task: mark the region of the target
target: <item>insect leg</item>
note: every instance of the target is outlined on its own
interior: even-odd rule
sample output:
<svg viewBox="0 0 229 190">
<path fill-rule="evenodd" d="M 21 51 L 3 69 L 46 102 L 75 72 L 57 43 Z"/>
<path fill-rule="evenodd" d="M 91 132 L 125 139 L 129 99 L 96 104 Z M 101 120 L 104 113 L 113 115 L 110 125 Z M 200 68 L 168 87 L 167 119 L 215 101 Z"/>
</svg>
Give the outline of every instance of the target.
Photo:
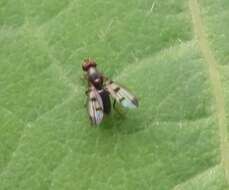
<svg viewBox="0 0 229 190">
<path fill-rule="evenodd" d="M 117 112 L 115 113 L 119 113 L 118 114 L 121 118 L 125 118 L 125 112 L 118 106 L 119 107 L 115 106 L 117 102 L 115 99 L 113 103 L 113 109 Z"/>
<path fill-rule="evenodd" d="M 115 110 L 116 101 L 115 99 L 113 103 L 113 107 Z"/>
</svg>

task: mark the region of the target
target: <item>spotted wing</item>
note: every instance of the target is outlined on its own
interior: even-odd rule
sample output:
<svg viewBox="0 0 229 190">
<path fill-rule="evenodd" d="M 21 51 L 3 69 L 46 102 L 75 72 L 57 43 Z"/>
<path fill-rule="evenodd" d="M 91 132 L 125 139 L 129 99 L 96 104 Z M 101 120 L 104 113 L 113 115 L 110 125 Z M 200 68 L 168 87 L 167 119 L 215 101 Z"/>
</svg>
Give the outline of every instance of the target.
<svg viewBox="0 0 229 190">
<path fill-rule="evenodd" d="M 129 91 L 117 84 L 112 81 L 108 80 L 107 80 L 105 84 L 105 86 L 106 90 L 110 93 L 113 98 L 124 107 L 129 108 L 134 108 L 138 107 L 138 101 L 136 97 L 132 95 Z"/>
<path fill-rule="evenodd" d="M 91 86 L 88 93 L 88 111 L 92 124 L 97 125 L 99 125 L 101 122 L 103 118 L 103 103 L 101 97 L 95 88 L 96 87 Z"/>
</svg>

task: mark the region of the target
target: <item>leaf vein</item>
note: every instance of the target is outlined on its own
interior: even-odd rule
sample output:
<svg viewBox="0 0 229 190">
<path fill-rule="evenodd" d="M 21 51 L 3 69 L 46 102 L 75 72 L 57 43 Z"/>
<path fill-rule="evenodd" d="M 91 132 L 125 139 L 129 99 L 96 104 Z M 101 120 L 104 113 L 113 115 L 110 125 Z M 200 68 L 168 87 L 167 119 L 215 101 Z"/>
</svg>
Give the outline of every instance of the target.
<svg viewBox="0 0 229 190">
<path fill-rule="evenodd" d="M 229 145 L 227 141 L 227 126 L 225 108 L 224 106 L 225 104 L 222 86 L 220 76 L 220 74 L 217 67 L 218 63 L 217 64 L 216 58 L 211 49 L 208 41 L 206 32 L 204 30 L 203 22 L 201 17 L 200 8 L 198 1 L 199 0 L 189 0 L 189 4 L 190 10 L 192 16 L 193 24 L 194 31 L 197 38 L 200 50 L 206 62 L 208 69 L 209 74 L 209 78 L 211 82 L 213 92 L 212 92 L 215 99 L 216 109 L 216 114 L 218 121 L 219 129 L 220 141 L 221 157 L 221 161 L 225 171 L 225 177 L 228 184 L 229 182 Z"/>
</svg>

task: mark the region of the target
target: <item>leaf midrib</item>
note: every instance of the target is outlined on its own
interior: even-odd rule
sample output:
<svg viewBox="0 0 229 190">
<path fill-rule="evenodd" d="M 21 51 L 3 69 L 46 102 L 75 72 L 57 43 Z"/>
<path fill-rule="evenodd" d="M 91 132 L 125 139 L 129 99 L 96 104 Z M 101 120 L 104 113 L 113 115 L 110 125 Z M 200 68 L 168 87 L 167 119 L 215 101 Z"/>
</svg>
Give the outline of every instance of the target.
<svg viewBox="0 0 229 190">
<path fill-rule="evenodd" d="M 219 129 L 220 141 L 221 163 L 225 171 L 225 177 L 228 184 L 229 182 L 229 160 L 228 156 L 227 151 L 229 147 L 227 140 L 227 130 L 226 121 L 225 102 L 223 93 L 222 84 L 220 78 L 220 74 L 217 67 L 218 64 L 214 54 L 211 49 L 208 42 L 207 35 L 204 30 L 203 22 L 201 17 L 200 8 L 199 4 L 197 0 L 189 0 L 189 4 L 190 10 L 192 17 L 193 22 L 193 26 L 196 37 L 197 38 L 199 47 L 208 69 L 209 79 L 212 87 L 213 95 L 215 99 L 216 112 L 216 116 L 218 121 Z"/>
</svg>

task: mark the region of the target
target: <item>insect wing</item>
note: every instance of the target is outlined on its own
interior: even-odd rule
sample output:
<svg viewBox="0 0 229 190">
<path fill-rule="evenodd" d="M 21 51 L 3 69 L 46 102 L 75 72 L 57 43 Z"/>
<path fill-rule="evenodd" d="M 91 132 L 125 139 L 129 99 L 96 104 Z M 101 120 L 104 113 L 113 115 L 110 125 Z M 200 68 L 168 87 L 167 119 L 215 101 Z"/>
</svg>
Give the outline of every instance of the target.
<svg viewBox="0 0 229 190">
<path fill-rule="evenodd" d="M 88 95 L 88 112 L 91 120 L 93 124 L 97 125 L 100 124 L 103 118 L 103 105 L 101 97 L 97 91 L 94 87 L 91 87 Z"/>
<path fill-rule="evenodd" d="M 105 85 L 106 90 L 110 93 L 112 97 L 124 107 L 129 108 L 134 108 L 138 107 L 138 101 L 136 97 L 132 95 L 129 91 L 117 84 L 112 81 L 108 80 Z"/>
</svg>

